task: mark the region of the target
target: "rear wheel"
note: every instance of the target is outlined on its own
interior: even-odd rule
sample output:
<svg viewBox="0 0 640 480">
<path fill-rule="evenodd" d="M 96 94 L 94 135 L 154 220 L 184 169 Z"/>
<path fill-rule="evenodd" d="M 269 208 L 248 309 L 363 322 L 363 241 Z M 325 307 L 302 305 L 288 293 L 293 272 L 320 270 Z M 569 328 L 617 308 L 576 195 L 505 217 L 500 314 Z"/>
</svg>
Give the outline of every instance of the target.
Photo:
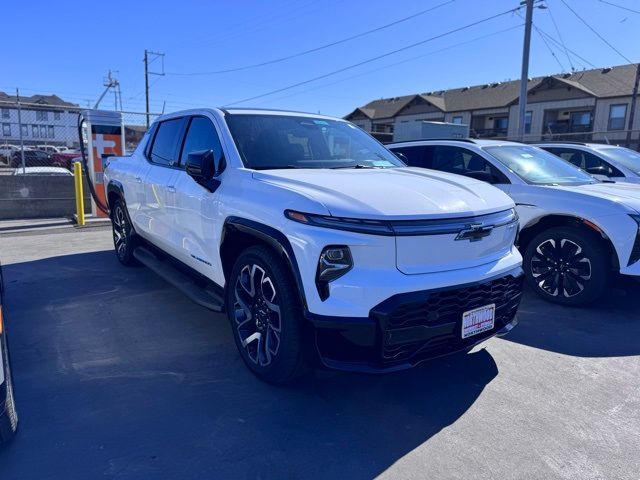
<svg viewBox="0 0 640 480">
<path fill-rule="evenodd" d="M 555 227 L 542 232 L 532 239 L 524 254 L 524 267 L 528 282 L 539 295 L 552 302 L 565 305 L 578 306 L 594 302 L 603 295 L 608 285 L 611 267 L 608 252 L 602 239 L 594 233 L 574 227 Z"/>
<path fill-rule="evenodd" d="M 307 353 L 304 345 L 301 321 L 302 311 L 295 284 L 290 271 L 279 256 L 271 249 L 259 245 L 247 249 L 238 258 L 229 277 L 226 298 L 226 308 L 237 347 L 246 365 L 258 378 L 269 383 L 280 384 L 290 382 L 303 374 L 308 368 Z"/>
<path fill-rule="evenodd" d="M 135 265 L 136 261 L 133 255 L 133 251 L 135 247 L 135 237 L 132 235 L 133 231 L 124 203 L 119 199 L 113 203 L 111 215 L 113 239 L 115 251 L 118 259 L 123 265 L 130 266 Z"/>
</svg>

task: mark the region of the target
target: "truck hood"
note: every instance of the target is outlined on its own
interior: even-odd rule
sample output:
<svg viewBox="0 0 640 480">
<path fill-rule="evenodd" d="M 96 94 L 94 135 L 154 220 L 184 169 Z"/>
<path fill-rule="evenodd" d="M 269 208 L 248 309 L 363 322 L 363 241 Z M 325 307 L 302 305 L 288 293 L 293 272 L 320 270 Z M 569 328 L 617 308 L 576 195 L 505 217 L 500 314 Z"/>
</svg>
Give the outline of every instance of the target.
<svg viewBox="0 0 640 480">
<path fill-rule="evenodd" d="M 461 217 L 485 214 L 512 208 L 514 203 L 506 194 L 486 183 L 456 175 L 417 168 L 390 168 L 386 169 L 321 169 L 275 170 L 254 172 L 253 177 L 257 180 L 297 192 L 322 204 L 333 216 L 352 218 L 383 219 L 397 219 Z"/>
<path fill-rule="evenodd" d="M 596 183 L 577 186 L 556 186 L 551 188 L 563 190 L 570 192 L 576 192 L 623 205 L 640 213 L 640 185 L 629 183 Z"/>
</svg>

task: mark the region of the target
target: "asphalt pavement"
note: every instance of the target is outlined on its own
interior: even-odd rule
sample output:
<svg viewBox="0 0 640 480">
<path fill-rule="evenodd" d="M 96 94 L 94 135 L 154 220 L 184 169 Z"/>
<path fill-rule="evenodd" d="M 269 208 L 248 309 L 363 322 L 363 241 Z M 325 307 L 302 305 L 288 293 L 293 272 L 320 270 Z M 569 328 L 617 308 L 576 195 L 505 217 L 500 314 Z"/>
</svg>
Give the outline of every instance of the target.
<svg viewBox="0 0 640 480">
<path fill-rule="evenodd" d="M 5 319 L 9 337 L 20 426 L 16 438 L 0 451 L 0 480 L 59 479 L 366 479 L 376 477 L 395 479 L 636 479 L 640 478 L 640 284 L 626 282 L 600 303 L 585 310 L 549 305 L 527 292 L 520 311 L 520 323 L 508 337 L 491 340 L 476 352 L 432 361 L 408 371 L 380 376 L 318 371 L 293 387 L 273 387 L 256 380 L 240 361 L 225 317 L 200 308 L 147 269 L 122 267 L 114 257 L 109 230 L 69 230 L 62 233 L 0 236 L 0 259 L 4 266 L 7 289 Z"/>
</svg>

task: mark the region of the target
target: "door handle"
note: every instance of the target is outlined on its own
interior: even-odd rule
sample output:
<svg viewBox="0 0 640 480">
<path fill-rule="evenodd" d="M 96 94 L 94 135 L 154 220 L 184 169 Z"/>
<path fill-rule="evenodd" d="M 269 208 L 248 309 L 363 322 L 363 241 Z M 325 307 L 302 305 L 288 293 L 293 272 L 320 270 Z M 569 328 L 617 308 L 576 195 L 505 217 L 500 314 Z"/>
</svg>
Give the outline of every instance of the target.
<svg viewBox="0 0 640 480">
<path fill-rule="evenodd" d="M 137 177 L 136 175 L 135 180 L 137 183 L 142 183 L 142 178 L 138 176 Z"/>
<path fill-rule="evenodd" d="M 171 185 L 167 187 L 167 191 L 171 193 L 175 193 L 176 191 L 176 190 L 175 186 Z"/>
</svg>

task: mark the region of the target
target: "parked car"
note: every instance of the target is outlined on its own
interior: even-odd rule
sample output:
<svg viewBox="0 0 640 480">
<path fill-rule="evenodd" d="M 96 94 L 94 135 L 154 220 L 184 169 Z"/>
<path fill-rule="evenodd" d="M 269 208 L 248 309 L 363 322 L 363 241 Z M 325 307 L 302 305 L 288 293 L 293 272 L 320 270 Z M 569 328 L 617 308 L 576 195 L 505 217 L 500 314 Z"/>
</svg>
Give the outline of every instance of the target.
<svg viewBox="0 0 640 480">
<path fill-rule="evenodd" d="M 13 175 L 16 176 L 21 176 L 25 175 L 29 176 L 42 175 L 65 176 L 73 176 L 72 172 L 65 168 L 59 167 L 29 167 L 23 168 L 19 167 L 14 170 Z"/>
<path fill-rule="evenodd" d="M 163 115 L 157 120 L 131 156 L 111 157 L 105 175 L 116 256 L 125 265 L 141 261 L 202 305 L 227 314 L 238 350 L 247 367 L 262 380 L 280 384 L 300 376 L 316 357 L 327 367 L 363 371 L 389 371 L 408 367 L 426 359 L 468 349 L 494 335 L 507 333 L 515 324 L 523 281 L 521 257 L 514 245 L 518 219 L 511 198 L 483 181 L 407 167 L 362 129 L 346 121 L 318 115 L 262 110 L 232 109 L 199 109 Z"/>
<path fill-rule="evenodd" d="M 578 143 L 574 142 L 560 143 L 555 142 L 535 144 L 539 147 L 568 161 L 591 174 L 598 175 L 603 175 L 615 181 L 640 184 L 640 153 L 627 148 L 613 145 L 590 143 Z"/>
<path fill-rule="evenodd" d="M 6 442 L 13 436 L 17 429 L 18 421 L 14 397 L 7 337 L 6 326 L 3 315 L 4 293 L 4 284 L 2 272 L 2 267 L 0 264 L 0 443 Z"/>
<path fill-rule="evenodd" d="M 46 152 L 38 150 L 24 150 L 24 158 L 25 166 L 51 166 L 53 162 L 52 161 L 51 155 Z M 10 166 L 13 168 L 22 167 L 22 152 L 17 151 L 13 153 Z"/>
<path fill-rule="evenodd" d="M 79 153 L 74 151 L 69 150 L 69 151 L 61 153 L 57 153 L 51 154 L 52 165 L 69 169 L 70 171 L 73 167 L 73 163 L 79 158 Z"/>
<path fill-rule="evenodd" d="M 515 202 L 520 219 L 519 245 L 524 258 L 524 269 L 529 283 L 536 292 L 547 300 L 566 305 L 582 305 L 597 301 L 606 290 L 613 272 L 640 278 L 640 189 L 632 185 L 601 182 L 570 163 L 537 147 L 512 142 L 484 140 L 454 140 L 450 141 L 421 141 L 387 145 L 391 150 L 405 158 L 409 165 L 449 172 L 487 181 L 510 195 Z"/>
</svg>

